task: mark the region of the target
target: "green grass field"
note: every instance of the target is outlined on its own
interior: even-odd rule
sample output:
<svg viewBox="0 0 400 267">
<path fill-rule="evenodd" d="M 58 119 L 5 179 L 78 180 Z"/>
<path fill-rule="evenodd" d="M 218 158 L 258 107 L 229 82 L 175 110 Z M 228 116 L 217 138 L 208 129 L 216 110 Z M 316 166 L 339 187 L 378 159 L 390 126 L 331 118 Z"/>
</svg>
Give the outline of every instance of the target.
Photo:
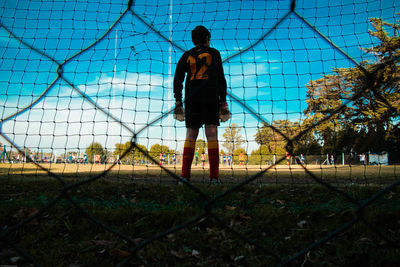
<svg viewBox="0 0 400 267">
<path fill-rule="evenodd" d="M 0 177 L 16 179 L 21 178 L 39 178 L 48 177 L 48 170 L 55 174 L 67 179 L 72 178 L 82 178 L 84 179 L 98 175 L 109 169 L 111 170 L 103 177 L 108 178 L 133 181 L 150 181 L 163 182 L 167 183 L 176 180 L 170 176 L 157 165 L 121 165 L 87 164 L 39 164 L 47 170 L 43 170 L 33 163 L 19 164 L 12 164 L 6 163 L 0 165 Z M 317 178 L 332 183 L 368 183 L 384 184 L 391 183 L 399 179 L 400 175 L 400 166 L 396 165 L 383 166 L 341 165 L 306 165 L 307 170 Z M 283 165 L 270 166 L 266 165 L 251 165 L 249 166 L 234 166 L 230 167 L 224 166 L 220 166 L 220 175 L 222 180 L 226 183 L 237 183 L 249 178 L 263 170 L 270 168 L 254 181 L 258 183 L 317 183 L 304 169 L 301 165 L 293 165 L 289 166 Z M 192 174 L 194 182 L 208 182 L 208 164 L 204 168 L 200 165 L 192 167 Z M 166 165 L 165 167 L 173 173 L 179 175 L 181 166 Z"/>
<path fill-rule="evenodd" d="M 399 179 L 398 166 L 365 166 L 310 167 L 310 171 L 320 179 L 334 185 L 338 191 L 333 191 L 314 182 L 308 184 L 309 178 L 298 166 L 277 166 L 250 184 L 231 191 L 237 184 L 259 171 L 259 166 L 248 167 L 221 168 L 221 176 L 227 182 L 221 185 L 209 187 L 205 181 L 209 170 L 195 167 L 193 187 L 178 186 L 157 166 L 139 169 L 118 165 L 105 177 L 92 182 L 74 186 L 104 170 L 105 166 L 53 164 L 45 166 L 68 182 L 68 188 L 60 182 L 30 164 L 1 164 L 0 169 L 0 223 L 2 228 L 1 237 L 0 264 L 24 265 L 27 261 L 23 254 L 33 262 L 45 266 L 114 266 L 120 264 L 132 265 L 193 266 L 274 266 L 286 263 L 290 266 L 398 266 L 400 251 L 398 247 L 400 236 L 400 193 L 396 183 Z M 172 171 L 179 174 L 179 168 L 170 167 Z"/>
</svg>

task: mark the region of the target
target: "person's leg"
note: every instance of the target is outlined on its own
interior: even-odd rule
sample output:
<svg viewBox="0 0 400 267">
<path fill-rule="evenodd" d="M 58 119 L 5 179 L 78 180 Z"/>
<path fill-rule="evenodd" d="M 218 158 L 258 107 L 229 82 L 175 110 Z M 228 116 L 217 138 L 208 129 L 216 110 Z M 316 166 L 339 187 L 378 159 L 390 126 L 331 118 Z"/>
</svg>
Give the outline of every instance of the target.
<svg viewBox="0 0 400 267">
<path fill-rule="evenodd" d="M 217 126 L 215 125 L 206 125 L 205 128 L 206 138 L 207 136 L 208 148 L 209 160 L 210 170 L 209 174 L 210 180 L 219 178 L 219 150 L 218 137 Z"/>
<path fill-rule="evenodd" d="M 198 128 L 187 128 L 186 133 L 186 139 L 184 145 L 183 155 L 182 166 L 182 178 L 190 179 L 191 169 L 191 165 L 193 160 L 195 148 L 195 145 L 199 130 Z"/>
</svg>

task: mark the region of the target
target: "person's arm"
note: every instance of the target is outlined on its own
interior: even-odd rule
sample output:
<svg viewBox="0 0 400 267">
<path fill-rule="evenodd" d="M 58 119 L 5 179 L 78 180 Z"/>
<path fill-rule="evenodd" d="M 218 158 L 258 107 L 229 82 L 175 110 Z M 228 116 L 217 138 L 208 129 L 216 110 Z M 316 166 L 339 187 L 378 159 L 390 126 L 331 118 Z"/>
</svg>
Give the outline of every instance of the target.
<svg viewBox="0 0 400 267">
<path fill-rule="evenodd" d="M 217 56 L 218 64 L 218 68 L 217 66 L 218 74 L 218 79 L 219 99 L 220 107 L 219 112 L 219 116 L 221 121 L 224 122 L 230 119 L 231 115 L 231 114 L 229 110 L 228 105 L 226 101 L 227 89 L 227 85 L 223 69 L 222 61 L 219 51 Z"/>
<path fill-rule="evenodd" d="M 183 83 L 185 76 L 185 60 L 183 55 L 178 62 L 175 72 L 174 79 L 174 84 L 173 82 L 174 90 L 174 95 L 176 102 L 182 102 L 182 95 Z"/>
<path fill-rule="evenodd" d="M 221 56 L 219 52 L 217 54 L 217 62 L 218 82 L 219 96 L 219 100 L 220 104 L 226 103 L 227 87 L 226 79 L 225 78 L 224 73 Z"/>
<path fill-rule="evenodd" d="M 182 56 L 178 62 L 175 72 L 174 79 L 174 93 L 175 101 L 174 118 L 175 119 L 179 121 L 184 121 L 185 114 L 182 101 L 182 97 L 183 83 L 185 76 L 185 63 L 184 56 Z"/>
</svg>

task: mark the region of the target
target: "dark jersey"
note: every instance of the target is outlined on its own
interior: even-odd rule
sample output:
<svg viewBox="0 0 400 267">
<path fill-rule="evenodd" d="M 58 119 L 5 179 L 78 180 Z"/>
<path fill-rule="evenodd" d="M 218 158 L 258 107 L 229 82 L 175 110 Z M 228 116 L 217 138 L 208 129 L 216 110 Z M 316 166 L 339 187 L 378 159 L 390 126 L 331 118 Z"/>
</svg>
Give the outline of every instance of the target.
<svg viewBox="0 0 400 267">
<path fill-rule="evenodd" d="M 187 127 L 199 127 L 205 124 L 212 124 L 219 125 L 219 107 L 221 103 L 226 102 L 226 97 L 227 87 L 224 75 L 220 53 L 216 49 L 201 45 L 193 48 L 183 54 L 178 63 L 176 68 L 174 80 L 174 96 L 177 101 L 182 101 L 182 96 L 183 82 L 186 77 L 185 88 L 185 118 Z"/>
</svg>

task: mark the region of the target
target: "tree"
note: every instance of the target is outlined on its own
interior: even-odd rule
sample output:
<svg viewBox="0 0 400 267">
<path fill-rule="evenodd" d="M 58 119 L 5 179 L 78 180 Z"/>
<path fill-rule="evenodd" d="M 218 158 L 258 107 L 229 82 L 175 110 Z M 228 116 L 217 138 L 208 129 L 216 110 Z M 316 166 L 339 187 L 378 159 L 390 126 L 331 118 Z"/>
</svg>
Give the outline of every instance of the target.
<svg viewBox="0 0 400 267">
<path fill-rule="evenodd" d="M 298 122 L 294 122 L 287 120 L 277 120 L 272 122 L 271 127 L 267 124 L 263 124 L 263 126 L 257 130 L 255 137 L 256 143 L 260 145 L 260 147 L 255 154 L 272 155 L 284 155 L 287 150 L 286 147 L 289 141 L 293 141 L 293 153 L 298 154 L 320 153 L 318 142 L 312 131 L 307 131 L 298 138 L 296 137 L 307 128 L 302 125 Z"/>
<path fill-rule="evenodd" d="M 260 146 L 264 146 L 266 150 L 264 151 L 268 154 L 284 154 L 286 150 L 285 147 L 287 143 L 285 136 L 290 139 L 293 135 L 288 132 L 289 127 L 292 123 L 289 121 L 278 120 L 272 122 L 273 128 L 264 123 L 262 127 L 256 131 L 255 139 L 256 143 L 260 145 Z"/>
<path fill-rule="evenodd" d="M 303 124 L 303 128 L 313 128 L 316 137 L 323 146 L 321 153 L 336 153 L 341 150 L 341 141 L 353 138 L 350 135 L 345 138 L 339 138 L 345 131 L 351 135 L 348 118 L 354 111 L 354 107 L 350 106 L 344 106 L 344 103 L 348 102 L 350 92 L 346 88 L 344 78 L 337 75 L 325 75 L 323 78 L 311 81 L 306 85 L 307 91 L 307 96 L 306 103 L 308 104 L 307 108 L 304 112 L 306 119 Z M 327 120 L 321 121 L 327 116 L 332 116 Z M 336 111 L 341 108 L 340 112 Z"/>
<path fill-rule="evenodd" d="M 87 154 L 89 162 L 94 162 L 94 155 L 101 155 L 99 156 L 103 159 L 106 155 L 106 151 L 101 144 L 97 142 L 93 142 L 86 148 L 85 153 Z"/>
<path fill-rule="evenodd" d="M 358 96 L 354 99 L 355 110 L 351 118 L 357 129 L 365 135 L 359 144 L 360 146 L 373 151 L 393 150 L 393 140 L 395 147 L 399 148 L 400 141 L 398 136 L 397 141 L 390 138 L 399 126 L 400 104 L 400 37 L 398 36 L 400 27 L 398 24 L 393 24 L 385 22 L 378 18 L 371 18 L 370 21 L 375 30 L 370 32 L 370 35 L 379 39 L 380 43 L 370 48 L 363 48 L 363 50 L 378 59 L 377 62 L 370 63 L 366 62 L 361 62 L 362 68 L 353 68 L 339 73 L 349 82 L 352 81 L 352 89 L 354 96 Z M 368 147 L 364 146 L 368 140 Z"/>
<path fill-rule="evenodd" d="M 132 163 L 135 161 L 139 161 L 143 159 L 143 153 L 138 149 L 134 146 L 133 147 L 131 141 L 129 141 L 124 144 L 117 143 L 115 151 L 113 153 L 113 157 L 115 158 L 119 158 L 122 162 L 127 163 Z M 147 148 L 143 145 L 137 144 L 138 147 L 147 152 Z M 123 157 L 121 156 L 130 148 L 132 149 Z"/>
<path fill-rule="evenodd" d="M 241 153 L 246 154 L 246 150 L 243 148 L 237 148 L 233 153 L 233 155 L 237 156 Z"/>
<path fill-rule="evenodd" d="M 251 152 L 251 156 L 249 158 L 250 165 L 256 165 L 268 163 L 273 161 L 274 155 L 270 153 L 268 147 L 265 145 L 260 145 L 258 149 Z M 284 151 L 281 152 L 284 153 Z"/>
<path fill-rule="evenodd" d="M 196 142 L 195 147 L 195 151 L 198 151 L 199 154 L 201 154 L 206 151 L 207 143 L 202 139 L 198 139 Z"/>
<path fill-rule="evenodd" d="M 400 102 L 400 48 L 399 25 L 385 22 L 377 18 L 371 18 L 371 23 L 374 29 L 370 31 L 370 35 L 378 39 L 380 43 L 370 48 L 361 48 L 365 53 L 370 54 L 370 58 L 376 59 L 376 61 L 362 62 L 357 67 L 334 69 L 333 75 L 328 75 L 316 81 L 311 81 L 308 86 L 307 99 L 308 107 L 304 112 L 307 117 L 307 123 L 311 126 L 330 115 L 329 119 L 324 121 L 314 128 L 320 137 L 325 149 L 330 146 L 332 151 L 334 149 L 348 152 L 352 149 L 359 152 L 378 151 L 386 150 L 398 153 L 400 146 L 400 137 L 396 134 L 399 128 Z"/>
<path fill-rule="evenodd" d="M 144 156 L 145 154 L 135 147 L 131 153 L 134 160 L 139 161 L 143 161 L 145 156 Z M 145 152 L 148 152 L 147 148 L 143 145 L 139 144 L 137 144 L 138 147 Z"/>
<path fill-rule="evenodd" d="M 161 153 L 165 153 L 167 157 L 168 157 L 174 153 L 174 151 L 169 149 L 169 147 L 164 145 L 156 144 L 155 144 L 151 146 L 149 153 L 149 155 L 155 159 L 155 160 L 159 160 L 159 157 Z"/>
<path fill-rule="evenodd" d="M 238 125 L 234 123 L 229 126 L 225 128 L 225 131 L 223 135 L 224 141 L 223 146 L 226 148 L 228 153 L 233 154 L 233 153 L 238 147 L 239 149 L 244 142 L 244 140 L 240 133 L 242 127 L 238 126 Z"/>
</svg>

